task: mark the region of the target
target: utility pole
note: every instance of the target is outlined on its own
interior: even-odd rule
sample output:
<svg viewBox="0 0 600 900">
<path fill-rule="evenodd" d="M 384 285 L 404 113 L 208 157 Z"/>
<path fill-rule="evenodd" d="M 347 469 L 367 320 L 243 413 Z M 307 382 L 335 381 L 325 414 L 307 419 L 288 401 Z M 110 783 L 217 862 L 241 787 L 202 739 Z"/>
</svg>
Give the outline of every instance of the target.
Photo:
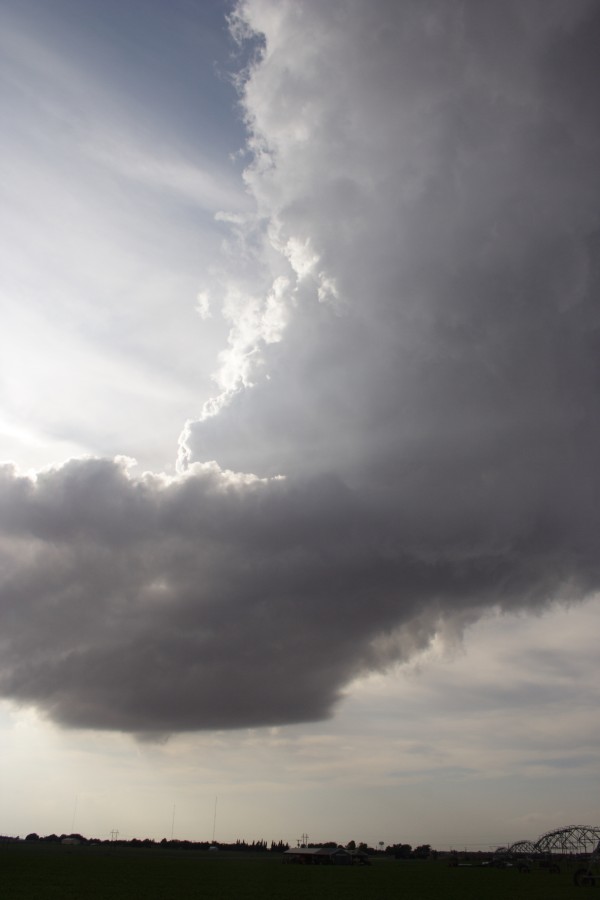
<svg viewBox="0 0 600 900">
<path fill-rule="evenodd" d="M 73 834 L 75 830 L 75 823 L 77 811 L 78 801 L 78 794 L 76 794 L 73 811 L 71 826 L 71 833 Z"/>
<path fill-rule="evenodd" d="M 119 832 L 119 830 L 118 829 L 114 829 L 110 831 L 111 836 L 111 840 L 114 841 L 118 838 Z"/>
<path fill-rule="evenodd" d="M 304 846 L 308 846 L 309 836 L 309 835 L 305 833 L 304 832 L 298 840 L 297 838 L 297 844 L 299 847 Z"/>
<path fill-rule="evenodd" d="M 214 808 L 213 823 L 212 840 L 212 844 L 214 844 L 215 838 L 216 827 L 217 807 L 218 795 L 216 795 L 215 798 Z"/>
</svg>

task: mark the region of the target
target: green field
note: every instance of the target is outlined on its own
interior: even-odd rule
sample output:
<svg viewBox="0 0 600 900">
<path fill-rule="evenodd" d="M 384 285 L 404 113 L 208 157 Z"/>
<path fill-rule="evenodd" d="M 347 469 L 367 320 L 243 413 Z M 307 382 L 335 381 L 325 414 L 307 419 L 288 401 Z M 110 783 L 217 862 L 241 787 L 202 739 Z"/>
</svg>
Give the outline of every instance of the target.
<svg viewBox="0 0 600 900">
<path fill-rule="evenodd" d="M 575 888 L 572 881 L 573 869 L 567 867 L 558 875 L 537 869 L 522 875 L 515 869 L 449 868 L 444 861 L 412 861 L 376 860 L 368 867 L 340 867 L 283 865 L 281 856 L 249 857 L 240 854 L 222 855 L 152 849 L 140 849 L 19 843 L 0 845 L 0 898 L 10 900 L 137 900 L 256 900 L 408 900 L 526 900 L 561 900 L 582 894 L 595 896 L 595 888 Z"/>
</svg>

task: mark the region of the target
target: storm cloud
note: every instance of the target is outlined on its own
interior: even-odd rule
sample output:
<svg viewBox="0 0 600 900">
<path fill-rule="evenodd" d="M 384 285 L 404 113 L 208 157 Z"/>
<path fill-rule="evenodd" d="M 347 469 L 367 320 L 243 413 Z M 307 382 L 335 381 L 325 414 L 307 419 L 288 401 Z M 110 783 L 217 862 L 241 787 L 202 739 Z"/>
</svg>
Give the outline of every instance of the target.
<svg viewBox="0 0 600 900">
<path fill-rule="evenodd" d="M 257 215 L 233 220 L 230 246 L 207 282 L 207 303 L 221 302 L 232 329 L 217 377 L 221 393 L 182 432 L 179 475 L 135 474 L 125 460 L 80 459 L 27 478 L 7 465 L 0 481 L 1 569 L 0 690 L 7 698 L 36 705 L 62 724 L 148 733 L 289 723 L 328 717 L 345 686 L 358 675 L 405 660 L 448 624 L 473 620 L 493 607 L 539 609 L 553 601 L 575 601 L 598 590 L 600 320 L 598 298 L 600 124 L 594 105 L 598 93 L 600 5 L 594 2 L 340 2 L 248 0 L 238 7 L 231 26 L 240 40 L 260 38 L 256 57 L 239 82 L 251 158 L 245 175 Z"/>
</svg>

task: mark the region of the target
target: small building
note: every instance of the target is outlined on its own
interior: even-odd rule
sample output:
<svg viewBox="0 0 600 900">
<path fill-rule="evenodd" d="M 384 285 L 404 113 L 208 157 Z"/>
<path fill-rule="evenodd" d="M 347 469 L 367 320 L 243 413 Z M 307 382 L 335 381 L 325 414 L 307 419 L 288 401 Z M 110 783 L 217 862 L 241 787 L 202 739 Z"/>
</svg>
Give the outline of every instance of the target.
<svg viewBox="0 0 600 900">
<path fill-rule="evenodd" d="M 310 865 L 352 865 L 353 860 L 351 854 L 342 847 L 303 847 L 291 848 L 284 853 L 285 858 L 285 862 L 297 864 Z"/>
</svg>

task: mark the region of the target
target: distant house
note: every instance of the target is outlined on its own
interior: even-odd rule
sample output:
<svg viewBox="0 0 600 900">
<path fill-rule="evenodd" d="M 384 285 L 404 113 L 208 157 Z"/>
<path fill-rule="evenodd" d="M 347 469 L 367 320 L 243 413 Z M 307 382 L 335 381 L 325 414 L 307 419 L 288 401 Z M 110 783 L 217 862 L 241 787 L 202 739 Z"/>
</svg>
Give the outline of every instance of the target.
<svg viewBox="0 0 600 900">
<path fill-rule="evenodd" d="M 309 865 L 351 865 L 353 861 L 351 854 L 342 847 L 297 847 L 285 851 L 285 861 L 291 863 Z"/>
</svg>

